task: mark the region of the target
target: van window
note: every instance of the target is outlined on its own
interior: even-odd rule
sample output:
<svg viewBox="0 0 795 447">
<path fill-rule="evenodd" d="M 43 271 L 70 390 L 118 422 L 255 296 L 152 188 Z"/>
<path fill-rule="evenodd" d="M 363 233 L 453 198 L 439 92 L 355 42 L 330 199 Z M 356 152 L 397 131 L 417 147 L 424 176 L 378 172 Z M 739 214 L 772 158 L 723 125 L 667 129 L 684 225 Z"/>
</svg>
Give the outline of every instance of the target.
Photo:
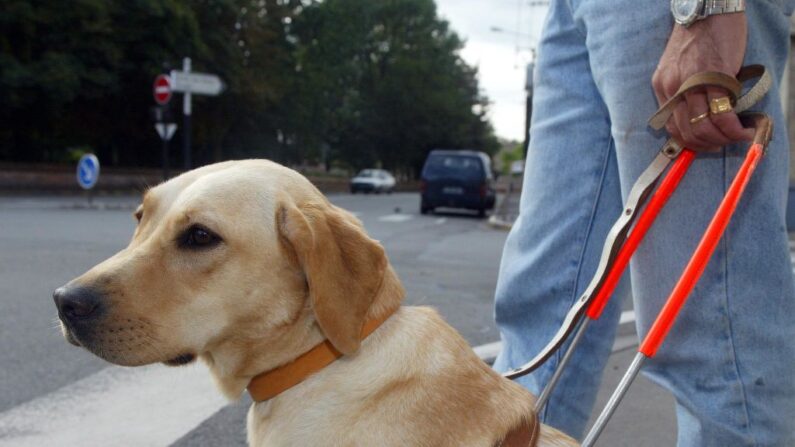
<svg viewBox="0 0 795 447">
<path fill-rule="evenodd" d="M 484 177 L 482 162 L 478 157 L 457 155 L 442 155 L 436 154 L 429 157 L 423 171 L 423 177 L 427 179 L 442 177 L 452 177 L 479 180 Z"/>
</svg>

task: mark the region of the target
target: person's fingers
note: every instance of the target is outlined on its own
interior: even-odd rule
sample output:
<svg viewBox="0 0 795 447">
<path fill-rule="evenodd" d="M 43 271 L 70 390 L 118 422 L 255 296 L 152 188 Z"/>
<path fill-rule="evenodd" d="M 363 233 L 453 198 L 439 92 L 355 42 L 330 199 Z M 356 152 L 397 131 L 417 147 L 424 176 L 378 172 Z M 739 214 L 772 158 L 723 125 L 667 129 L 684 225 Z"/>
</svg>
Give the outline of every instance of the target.
<svg viewBox="0 0 795 447">
<path fill-rule="evenodd" d="M 707 96 L 705 92 L 700 90 L 686 93 L 685 98 L 689 112 L 688 124 L 695 140 L 706 143 L 704 147 L 716 148 L 732 143 L 732 140 L 726 136 L 714 125 L 710 119 L 710 110 L 707 101 Z"/>
<path fill-rule="evenodd" d="M 709 100 L 727 96 L 724 89 L 713 87 L 709 87 L 704 90 L 694 91 L 686 93 L 682 101 L 675 108 L 665 127 L 669 134 L 684 146 L 694 150 L 711 152 L 720 150 L 721 147 L 738 141 L 751 140 L 754 134 L 753 129 L 744 129 L 736 114 L 732 111 L 724 113 L 712 114 L 709 105 Z M 678 82 L 666 71 L 658 67 L 652 79 L 652 87 L 658 103 L 662 104 L 675 94 L 678 88 Z"/>
<path fill-rule="evenodd" d="M 699 115 L 691 116 L 687 102 L 681 101 L 674 110 L 673 117 L 674 126 L 678 129 L 679 136 L 676 140 L 685 147 L 698 151 L 713 151 L 717 149 L 715 145 L 707 141 L 701 139 L 694 135 L 690 119 Z"/>
<path fill-rule="evenodd" d="M 665 126 L 666 130 L 670 136 L 680 143 L 682 143 L 683 139 L 674 121 L 672 116 L 668 121 Z"/>
<path fill-rule="evenodd" d="M 741 141 L 749 141 L 753 140 L 754 134 L 754 130 L 743 127 L 736 113 L 732 110 L 721 113 L 710 113 L 709 120 L 719 132 L 721 132 L 729 141 L 723 145 Z M 707 87 L 707 100 L 710 101 L 727 97 L 726 93 L 723 89 L 712 87 Z"/>
</svg>

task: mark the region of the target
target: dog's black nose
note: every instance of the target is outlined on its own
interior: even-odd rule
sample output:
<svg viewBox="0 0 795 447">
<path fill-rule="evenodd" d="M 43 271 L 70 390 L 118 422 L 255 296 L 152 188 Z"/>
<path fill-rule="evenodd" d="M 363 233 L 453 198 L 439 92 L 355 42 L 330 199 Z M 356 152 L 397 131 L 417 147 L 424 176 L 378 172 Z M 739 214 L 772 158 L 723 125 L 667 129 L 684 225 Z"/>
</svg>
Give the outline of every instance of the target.
<svg viewBox="0 0 795 447">
<path fill-rule="evenodd" d="M 99 315 L 100 299 L 99 295 L 90 289 L 81 287 L 71 287 L 65 286 L 59 288 L 54 292 L 53 297 L 58 310 L 61 317 L 72 321 L 83 320 Z"/>
</svg>

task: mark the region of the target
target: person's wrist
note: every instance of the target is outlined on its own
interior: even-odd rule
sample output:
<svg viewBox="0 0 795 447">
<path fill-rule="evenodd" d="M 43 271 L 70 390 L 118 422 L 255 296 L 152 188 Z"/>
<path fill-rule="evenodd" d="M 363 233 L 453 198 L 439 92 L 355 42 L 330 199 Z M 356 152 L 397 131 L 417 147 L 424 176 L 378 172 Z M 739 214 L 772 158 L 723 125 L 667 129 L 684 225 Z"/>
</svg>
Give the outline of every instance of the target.
<svg viewBox="0 0 795 447">
<path fill-rule="evenodd" d="M 745 10 L 746 0 L 671 0 L 670 5 L 671 13 L 676 24 L 685 27 L 693 26 L 698 23 L 713 17 L 744 13 Z"/>
<path fill-rule="evenodd" d="M 699 20 L 688 26 L 677 24 L 673 25 L 681 30 L 696 33 L 708 29 L 715 29 L 727 32 L 737 31 L 737 27 L 746 27 L 747 23 L 747 19 L 745 11 L 728 14 L 722 14 L 709 16 L 703 19 Z"/>
</svg>

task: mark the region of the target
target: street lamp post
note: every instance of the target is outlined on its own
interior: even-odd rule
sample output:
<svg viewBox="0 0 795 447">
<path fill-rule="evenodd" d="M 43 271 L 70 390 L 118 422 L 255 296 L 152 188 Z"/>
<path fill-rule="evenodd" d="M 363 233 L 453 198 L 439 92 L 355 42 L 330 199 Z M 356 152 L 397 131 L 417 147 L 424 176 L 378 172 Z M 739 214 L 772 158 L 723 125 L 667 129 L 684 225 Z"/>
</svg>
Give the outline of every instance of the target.
<svg viewBox="0 0 795 447">
<path fill-rule="evenodd" d="M 532 57 L 530 62 L 526 66 L 526 80 L 525 85 L 526 99 L 526 110 L 524 136 L 523 149 L 524 156 L 526 158 L 529 145 L 529 135 L 532 113 L 533 79 L 534 66 L 536 54 L 535 47 L 532 45 L 526 48 L 530 50 Z M 491 26 L 490 29 L 493 32 L 510 34 L 530 40 L 534 39 L 534 36 L 516 31 L 509 31 L 497 26 Z M 549 5 L 547 1 L 537 1 L 529 3 L 533 6 Z M 517 43 L 517 53 L 520 48 Z"/>
<path fill-rule="evenodd" d="M 526 99 L 526 111 L 525 124 L 523 149 L 524 157 L 526 160 L 529 146 L 529 135 L 532 113 L 533 82 L 534 61 L 532 61 L 527 64 L 526 71 L 526 81 L 525 85 Z"/>
</svg>

